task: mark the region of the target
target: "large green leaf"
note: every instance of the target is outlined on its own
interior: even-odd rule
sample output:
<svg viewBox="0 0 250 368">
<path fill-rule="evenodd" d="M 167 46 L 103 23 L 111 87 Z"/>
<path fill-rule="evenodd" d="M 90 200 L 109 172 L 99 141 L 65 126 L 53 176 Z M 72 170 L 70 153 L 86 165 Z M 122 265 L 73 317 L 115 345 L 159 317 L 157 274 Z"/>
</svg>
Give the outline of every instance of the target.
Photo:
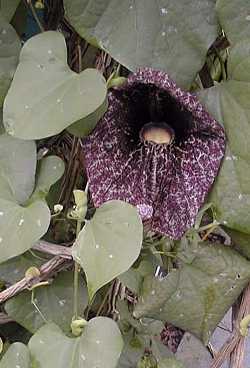
<svg viewBox="0 0 250 368">
<path fill-rule="evenodd" d="M 6 21 L 11 21 L 12 18 L 20 1 L 21 0 L 1 0 L 0 5 L 0 10 L 3 16 L 8 20 Z"/>
<path fill-rule="evenodd" d="M 121 334 L 115 322 L 109 318 L 103 317 L 98 317 L 89 321 L 80 338 L 70 338 L 63 334 L 61 330 L 55 324 L 50 324 L 43 327 L 32 337 L 29 343 L 30 352 L 38 364 L 40 368 L 67 368 L 71 367 L 78 368 L 91 368 L 95 367 L 102 368 L 115 368 L 122 350 L 123 344 Z"/>
<path fill-rule="evenodd" d="M 20 41 L 13 27 L 4 19 L 0 12 L 0 106 L 2 106 L 7 92 L 9 88 L 15 71 L 18 63 L 18 59 L 21 47 Z"/>
<path fill-rule="evenodd" d="M 202 340 L 207 343 L 213 331 L 219 322 L 247 284 L 250 278 L 250 263 L 233 250 L 227 247 L 218 245 L 205 245 L 201 243 L 196 247 L 188 251 L 193 254 L 193 261 L 189 264 L 182 264 L 178 270 L 173 270 L 163 279 L 149 277 L 145 279 L 143 290 L 139 302 L 135 308 L 134 315 L 138 318 L 145 316 L 150 317 L 169 322 L 183 329 L 192 333 Z"/>
<path fill-rule="evenodd" d="M 0 135 L 0 176 L 6 179 L 11 190 L 12 195 L 16 199 L 18 203 L 24 203 L 28 199 L 32 192 L 34 187 L 35 182 L 36 160 L 36 146 L 34 141 L 25 141 L 14 138 L 6 134 Z M 0 191 L 0 198 L 2 198 L 2 194 Z"/>
<path fill-rule="evenodd" d="M 217 211 L 217 219 L 230 228 L 250 234 L 250 153 L 249 149 L 250 143 L 250 52 L 250 40 L 240 42 L 230 50 L 230 54 L 228 62 L 228 74 L 229 80 L 199 93 L 200 98 L 211 114 L 221 122 L 225 128 L 228 141 L 225 157 L 218 177 L 213 188 L 210 201 L 214 203 Z"/>
<path fill-rule="evenodd" d="M 249 1 L 241 0 L 218 0 L 216 4 L 216 8 L 221 26 L 225 32 L 228 39 L 234 44 L 241 40 L 250 38 L 250 5 Z"/>
<path fill-rule="evenodd" d="M 0 368 L 30 368 L 30 356 L 29 351 L 26 345 L 25 345 L 21 343 L 17 342 L 13 344 L 9 347 L 9 348 L 0 362 Z"/>
<path fill-rule="evenodd" d="M 67 333 L 69 333 L 71 328 L 70 326 L 73 314 L 73 274 L 70 272 L 63 272 L 58 275 L 51 285 L 38 288 L 35 291 L 35 303 L 41 314 L 37 310 L 31 302 L 31 293 L 27 291 L 22 293 L 16 297 L 9 300 L 5 305 L 6 312 L 16 321 L 31 332 L 34 333 L 45 323 L 44 318 L 49 322 L 55 322 L 61 329 Z M 79 285 L 79 304 L 78 309 L 82 314 L 88 303 L 87 296 L 87 290 L 82 279 Z"/>
<path fill-rule="evenodd" d="M 36 187 L 32 197 L 28 198 L 34 187 L 34 179 L 36 164 L 36 155 L 34 142 L 28 141 L 21 141 L 5 134 L 0 137 L 0 223 L 0 263 L 25 252 L 39 239 L 45 234 L 49 226 L 50 220 L 50 211 L 44 199 L 45 195 L 50 187 L 63 173 L 63 163 L 59 158 L 53 157 L 45 158 L 37 177 L 37 190 L 39 194 L 37 196 Z M 10 150 L 11 154 L 7 151 Z"/>
<path fill-rule="evenodd" d="M 138 257 L 140 253 L 142 242 L 142 225 L 140 217 L 135 207 L 121 201 L 110 201 L 105 203 L 97 209 L 92 220 L 88 221 L 80 233 L 73 247 L 72 253 L 75 260 L 79 262 L 83 268 L 86 274 L 89 293 L 91 299 L 97 290 L 122 273 L 128 270 Z"/>
<path fill-rule="evenodd" d="M 33 37 L 25 43 L 20 55 L 20 60 L 12 83 L 5 100 L 4 105 L 4 124 L 8 133 L 20 138 L 27 139 L 37 139 L 46 137 L 60 133 L 64 129 L 76 122 L 93 114 L 100 106 L 106 102 L 106 82 L 102 75 L 95 69 L 87 69 L 79 74 L 72 71 L 67 64 L 67 51 L 64 37 L 61 33 L 53 31 L 48 31 Z"/>
<path fill-rule="evenodd" d="M 169 0 L 154 1 L 150 0 L 124 0 L 120 2 L 113 0 L 100 1 L 96 0 L 64 0 L 66 15 L 79 34 L 94 44 L 98 43 L 104 49 L 114 58 L 129 69 L 134 70 L 140 66 L 150 66 L 164 70 L 183 87 L 189 87 L 196 74 L 203 65 L 208 48 L 217 37 L 217 24 L 215 16 L 215 4 L 213 0 L 204 1 L 200 0 L 185 0 L 181 2 Z"/>
</svg>

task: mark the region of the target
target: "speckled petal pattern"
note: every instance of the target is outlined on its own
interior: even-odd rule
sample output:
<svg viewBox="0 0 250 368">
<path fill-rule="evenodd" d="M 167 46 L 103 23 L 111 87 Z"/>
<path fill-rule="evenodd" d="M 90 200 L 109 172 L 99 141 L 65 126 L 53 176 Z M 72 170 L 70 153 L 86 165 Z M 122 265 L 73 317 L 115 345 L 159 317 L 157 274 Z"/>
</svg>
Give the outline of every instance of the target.
<svg viewBox="0 0 250 368">
<path fill-rule="evenodd" d="M 109 106 L 108 110 L 91 135 L 83 141 L 83 149 L 90 189 L 95 206 L 99 206 L 104 202 L 114 199 L 118 199 L 129 202 L 137 207 L 143 220 L 150 220 L 150 226 L 152 230 L 169 236 L 174 239 L 179 239 L 187 229 L 193 225 L 198 211 L 204 201 L 218 171 L 225 148 L 225 137 L 223 129 L 205 110 L 198 100 L 193 94 L 183 91 L 170 79 L 166 73 L 148 68 L 144 68 L 129 77 L 126 85 L 120 88 L 121 91 L 133 91 L 140 86 L 152 85 L 166 92 L 176 100 L 181 107 L 189 112 L 192 117 L 192 124 L 187 133 L 181 140 L 170 145 L 158 144 L 153 144 L 146 142 L 134 142 L 131 138 L 131 131 L 137 122 L 130 122 L 139 118 L 131 116 L 131 109 L 128 102 L 118 97 L 116 91 L 110 91 L 109 96 Z M 141 104 L 142 113 L 146 105 Z M 178 122 L 180 128 L 182 122 Z"/>
</svg>

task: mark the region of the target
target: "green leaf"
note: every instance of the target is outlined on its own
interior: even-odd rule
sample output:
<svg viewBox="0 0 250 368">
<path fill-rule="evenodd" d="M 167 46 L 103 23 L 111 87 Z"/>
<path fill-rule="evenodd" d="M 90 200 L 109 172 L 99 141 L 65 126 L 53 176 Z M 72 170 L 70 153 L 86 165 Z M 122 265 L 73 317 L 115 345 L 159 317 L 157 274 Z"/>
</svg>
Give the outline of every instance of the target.
<svg viewBox="0 0 250 368">
<path fill-rule="evenodd" d="M 123 285 L 127 287 L 132 291 L 137 294 L 138 293 L 142 283 L 144 277 L 148 274 L 153 274 L 155 270 L 155 265 L 151 262 L 147 260 L 145 260 L 141 262 L 137 268 L 132 267 L 124 273 L 118 276 L 118 278 L 122 283 Z"/>
<path fill-rule="evenodd" d="M 204 90 L 199 93 L 199 97 L 211 114 L 224 125 L 228 141 L 226 153 L 219 175 L 216 180 L 209 200 L 214 203 L 216 210 L 216 219 L 228 227 L 244 233 L 250 233 L 250 154 L 249 150 L 250 142 L 250 50 L 250 40 L 240 42 L 230 50 L 230 55 L 228 61 L 228 72 L 229 80 L 207 90 Z"/>
<path fill-rule="evenodd" d="M 4 17 L 7 21 L 11 21 L 12 18 L 17 8 L 19 3 L 20 3 L 20 0 L 1 0 L 0 9 L 1 12 Z"/>
<path fill-rule="evenodd" d="M 140 253 L 142 242 L 142 225 L 140 217 L 135 207 L 121 201 L 110 201 L 105 203 L 97 209 L 92 220 L 88 221 L 80 233 L 73 247 L 72 253 L 75 260 L 80 263 L 86 275 L 88 288 L 90 299 L 94 296 L 95 292 L 103 286 L 122 273 L 128 270 L 138 257 Z"/>
<path fill-rule="evenodd" d="M 91 368 L 95 367 L 102 368 L 115 368 L 122 350 L 123 344 L 121 334 L 115 322 L 109 318 L 103 317 L 97 317 L 89 321 L 80 338 L 70 338 L 63 334 L 61 330 L 55 324 L 50 324 L 43 327 L 32 337 L 29 343 L 30 352 L 38 364 L 40 368 L 66 368 L 70 367 L 79 368 Z"/>
<path fill-rule="evenodd" d="M 34 243 L 42 237 L 46 232 L 50 223 L 50 211 L 47 205 L 44 201 L 37 201 L 31 204 L 27 207 L 20 206 L 14 202 L 3 199 L 0 199 L 0 246 L 1 250 L 0 257 L 0 263 L 5 261 L 8 259 L 23 253 L 32 247 Z"/>
<path fill-rule="evenodd" d="M 48 156 L 43 159 L 39 162 L 37 179 L 36 182 L 36 187 L 32 196 L 32 200 L 38 196 L 40 198 L 44 198 L 47 196 L 52 185 L 60 179 L 64 172 L 64 164 L 62 160 L 58 157 L 56 156 Z"/>
<path fill-rule="evenodd" d="M 11 193 L 18 203 L 24 203 L 30 196 L 33 190 L 35 182 L 36 160 L 36 145 L 34 141 L 25 141 L 14 138 L 6 134 L 0 135 L 0 178 L 6 179 L 10 188 Z M 2 198 L 2 194 L 0 191 L 0 198 Z"/>
<path fill-rule="evenodd" d="M 95 127 L 98 122 L 104 114 L 106 111 L 108 107 L 108 102 L 106 99 L 103 104 L 94 112 L 85 118 L 80 120 L 79 122 L 75 123 L 67 128 L 68 132 L 78 137 L 83 137 L 88 135 Z"/>
<path fill-rule="evenodd" d="M 63 272 L 58 275 L 51 285 L 38 287 L 35 291 L 35 303 L 41 313 L 41 315 L 31 302 L 31 292 L 26 291 L 8 301 L 5 305 L 5 309 L 9 316 L 10 316 L 17 322 L 32 333 L 34 333 L 45 323 L 43 317 L 49 322 L 55 322 L 65 333 L 69 333 L 71 329 L 70 326 L 73 313 L 73 276 L 72 272 Z M 78 309 L 82 314 L 88 303 L 87 296 L 87 290 L 82 279 L 81 280 L 79 286 L 79 304 Z"/>
<path fill-rule="evenodd" d="M 1 263 L 0 268 L 0 280 L 4 281 L 6 283 L 13 284 L 15 283 L 24 277 L 27 270 L 29 268 L 34 266 L 39 268 L 43 262 L 40 258 L 34 256 L 30 252 L 26 252 L 26 253 L 20 256 L 11 259 L 3 263 Z"/>
<path fill-rule="evenodd" d="M 205 343 L 208 341 L 213 331 L 230 307 L 240 294 L 250 279 L 250 263 L 233 250 L 227 247 L 218 245 L 201 243 L 189 252 L 193 251 L 194 257 L 192 264 L 182 264 L 179 269 L 171 271 L 163 280 L 154 277 L 146 278 L 144 282 L 144 286 L 139 303 L 135 306 L 134 316 L 138 318 L 145 316 L 169 322 L 182 329 L 191 332 Z"/>
<path fill-rule="evenodd" d="M 230 229 L 227 228 L 226 231 L 227 233 L 230 237 L 235 249 L 241 253 L 242 255 L 248 259 L 250 259 L 250 234 L 248 234 L 240 232 Z"/>
<path fill-rule="evenodd" d="M 213 0 L 204 1 L 200 0 L 177 2 L 169 0 L 154 1 L 148 0 L 143 1 L 137 0 L 133 2 L 126 0 L 119 2 L 112 0 L 99 1 L 95 0 L 88 1 L 84 0 L 64 0 L 64 4 L 67 18 L 80 35 L 92 43 L 97 43 L 115 59 L 132 71 L 141 66 L 148 66 L 164 70 L 182 87 L 189 87 L 198 72 L 204 63 L 207 50 L 217 36 L 217 24 L 215 14 L 215 4 Z"/>
<path fill-rule="evenodd" d="M 135 334 L 135 331 L 131 331 L 125 335 L 125 345 L 121 355 L 118 363 L 117 368 L 133 368 L 137 367 L 137 364 L 144 355 L 146 351 L 151 351 L 153 360 L 161 360 L 159 359 L 169 358 L 173 355 L 165 345 L 161 341 L 159 336 L 155 337 L 148 335 L 139 335 Z"/>
<path fill-rule="evenodd" d="M 21 44 L 16 32 L 12 26 L 4 19 L 0 12 L 0 31 L 1 29 L 0 36 L 0 106 L 2 106 L 7 92 L 9 88 L 15 71 L 18 63 L 18 59 L 21 47 Z"/>
<path fill-rule="evenodd" d="M 23 141 L 4 134 L 0 136 L 0 250 L 0 263 L 25 252 L 27 250 L 31 248 L 33 244 L 45 234 L 49 226 L 50 220 L 50 211 L 46 203 L 42 199 L 45 197 L 34 195 L 42 190 L 47 193 L 49 188 L 61 175 L 63 171 L 63 166 L 62 162 L 59 158 L 51 157 L 44 159 L 41 168 L 40 175 L 38 172 L 37 186 L 32 197 L 29 196 L 33 190 L 34 186 L 36 163 L 36 150 L 35 143 L 31 141 Z"/>
<path fill-rule="evenodd" d="M 216 4 L 216 8 L 220 23 L 222 27 L 225 32 L 228 39 L 234 44 L 242 40 L 250 38 L 250 3 L 244 0 L 218 0 Z"/>
<path fill-rule="evenodd" d="M 67 51 L 64 37 L 61 33 L 53 31 L 48 31 L 33 37 L 24 44 L 20 56 L 20 61 L 12 83 L 5 100 L 4 105 L 4 124 L 8 133 L 23 139 L 38 139 L 57 134 L 72 124 L 84 118 L 87 124 L 87 116 L 91 115 L 105 103 L 107 90 L 106 82 L 102 75 L 95 69 L 87 69 L 79 74 L 72 71 L 67 64 Z"/>
<path fill-rule="evenodd" d="M 125 345 L 121 355 L 118 363 L 117 368 L 132 368 L 136 367 L 137 362 L 140 360 L 144 353 L 145 346 L 144 341 L 143 341 L 136 336 L 137 337 L 132 337 L 126 338 Z"/>
<path fill-rule="evenodd" d="M 158 364 L 158 368 L 184 368 L 183 364 L 180 362 L 179 362 L 174 358 L 168 358 L 161 360 Z"/>
<path fill-rule="evenodd" d="M 127 333 L 133 326 L 133 330 L 135 331 L 143 337 L 143 336 L 147 335 L 152 337 L 158 335 L 159 338 L 160 334 L 164 328 L 164 324 L 160 321 L 153 319 L 143 318 L 143 322 L 134 318 L 128 305 L 126 301 L 120 300 L 117 303 L 116 308 L 119 314 L 119 322 L 118 322 L 120 330 L 124 333 Z"/>
<path fill-rule="evenodd" d="M 11 345 L 0 362 L 0 368 L 30 368 L 30 356 L 29 351 L 26 345 L 22 344 L 23 343 L 16 342 Z"/>
<path fill-rule="evenodd" d="M 176 358 L 186 366 L 183 367 L 188 368 L 200 367 L 203 368 L 210 367 L 213 361 L 213 358 L 207 347 L 198 339 L 193 335 L 187 332 L 186 332 L 182 338 L 175 355 Z"/>
</svg>

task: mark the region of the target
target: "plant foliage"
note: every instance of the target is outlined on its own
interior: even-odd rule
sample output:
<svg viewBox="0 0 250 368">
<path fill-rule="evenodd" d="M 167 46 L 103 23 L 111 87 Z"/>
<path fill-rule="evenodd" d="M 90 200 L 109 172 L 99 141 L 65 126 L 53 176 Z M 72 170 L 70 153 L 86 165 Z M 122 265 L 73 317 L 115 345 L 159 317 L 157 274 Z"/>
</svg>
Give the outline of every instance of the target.
<svg viewBox="0 0 250 368">
<path fill-rule="evenodd" d="M 177 349 L 163 339 L 170 323 L 175 326 L 174 331 L 182 336 L 183 330 L 195 335 L 199 344 L 207 345 L 213 332 L 227 311 L 235 302 L 250 281 L 250 150 L 250 4 L 244 0 L 144 1 L 85 0 L 43 1 L 0 0 L 0 288 L 0 318 L 11 319 L 20 333 L 14 337 L 10 323 L 0 333 L 0 368 L 81 368 L 184 368 L 189 362 L 178 353 L 179 361 L 172 352 Z M 130 136 L 119 116 L 115 113 L 108 89 L 127 99 L 124 86 L 130 73 L 139 67 L 151 67 L 167 73 L 179 86 L 196 95 L 211 116 L 224 126 L 227 140 L 226 152 L 213 186 L 191 229 L 181 239 L 174 241 L 165 235 L 152 232 L 149 218 L 144 218 L 137 208 L 120 199 L 128 199 L 121 194 L 117 200 L 110 200 L 94 209 L 88 179 L 94 173 L 86 172 L 82 141 L 89 134 L 95 138 L 98 133 L 96 126 L 108 110 L 110 121 L 117 120 L 117 126 Z M 111 157 L 106 169 L 113 175 L 114 170 L 120 173 L 116 152 L 110 142 L 102 142 L 104 147 L 98 147 L 95 139 L 92 150 L 105 149 Z M 148 95 L 149 106 L 141 105 L 133 125 L 141 125 L 140 115 L 157 108 L 161 95 Z M 139 165 L 145 171 L 152 170 L 152 194 L 157 192 L 157 162 L 159 155 L 151 168 L 149 159 Z M 99 189 L 109 197 L 110 177 Z M 126 193 L 126 183 L 116 182 L 120 193 Z M 206 347 L 198 344 L 201 353 L 192 354 L 203 356 Z M 124 169 L 128 179 L 129 159 Z M 138 145 L 145 137 L 138 133 Z M 114 146 L 120 140 L 113 134 Z M 171 181 L 170 190 L 175 190 Z M 167 174 L 170 182 L 172 173 Z M 135 90 L 132 99 L 137 97 Z"/>
</svg>

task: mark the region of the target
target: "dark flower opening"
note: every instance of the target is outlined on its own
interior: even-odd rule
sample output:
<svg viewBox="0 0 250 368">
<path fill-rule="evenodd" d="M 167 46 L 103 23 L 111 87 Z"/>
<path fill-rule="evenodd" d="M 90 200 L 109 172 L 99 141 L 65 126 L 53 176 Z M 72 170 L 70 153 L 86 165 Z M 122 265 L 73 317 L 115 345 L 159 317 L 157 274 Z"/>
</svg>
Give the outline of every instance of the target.
<svg viewBox="0 0 250 368">
<path fill-rule="evenodd" d="M 158 125 L 164 123 L 168 125 L 173 131 L 176 144 L 179 144 L 188 134 L 192 126 L 193 118 L 192 113 L 190 112 L 184 107 L 173 97 L 166 91 L 152 84 L 137 83 L 129 87 L 125 90 L 118 90 L 113 92 L 119 100 L 124 104 L 129 107 L 127 119 L 128 127 L 127 133 L 130 135 L 131 141 L 137 144 L 140 139 L 140 133 L 144 126 L 150 123 Z"/>
<path fill-rule="evenodd" d="M 146 68 L 130 76 L 127 84 L 109 93 L 109 107 L 106 113 L 90 136 L 85 139 L 83 143 L 84 154 L 90 189 L 95 206 L 100 206 L 103 202 L 114 199 L 118 199 L 129 202 L 137 207 L 143 220 L 148 224 L 153 231 L 161 233 L 178 240 L 187 229 L 193 225 L 198 211 L 204 201 L 218 171 L 225 147 L 225 135 L 222 127 L 208 114 L 195 96 L 188 92 L 182 91 L 164 72 Z"/>
</svg>

